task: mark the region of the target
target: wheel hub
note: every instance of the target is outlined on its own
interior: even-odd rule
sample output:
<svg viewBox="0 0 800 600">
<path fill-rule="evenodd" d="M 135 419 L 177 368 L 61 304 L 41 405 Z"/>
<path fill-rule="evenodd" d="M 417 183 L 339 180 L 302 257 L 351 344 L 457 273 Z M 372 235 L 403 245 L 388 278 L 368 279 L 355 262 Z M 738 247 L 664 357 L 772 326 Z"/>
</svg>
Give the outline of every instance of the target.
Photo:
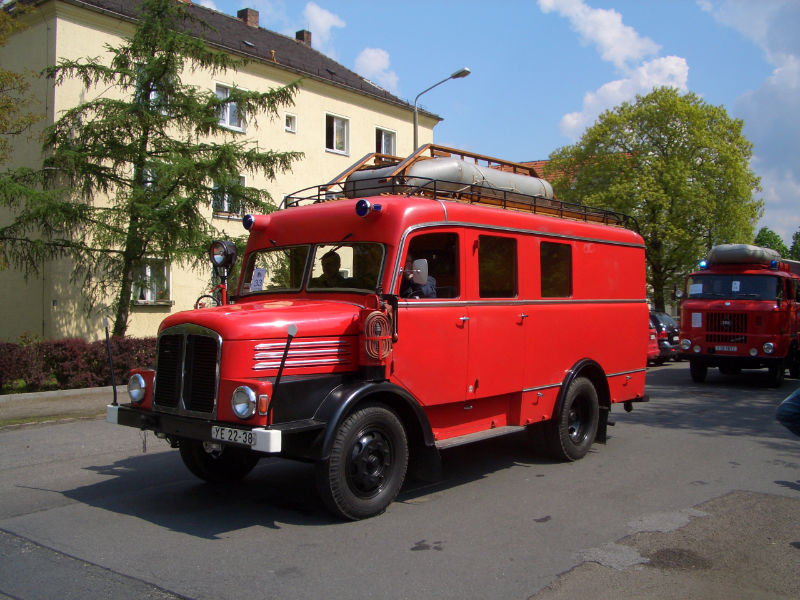
<svg viewBox="0 0 800 600">
<path fill-rule="evenodd" d="M 348 469 L 348 476 L 353 485 L 354 489 L 362 495 L 367 496 L 375 495 L 383 486 L 385 479 L 385 475 L 391 464 L 391 456 L 390 447 L 386 438 L 380 432 L 366 432 L 359 437 L 352 446 Z"/>
</svg>

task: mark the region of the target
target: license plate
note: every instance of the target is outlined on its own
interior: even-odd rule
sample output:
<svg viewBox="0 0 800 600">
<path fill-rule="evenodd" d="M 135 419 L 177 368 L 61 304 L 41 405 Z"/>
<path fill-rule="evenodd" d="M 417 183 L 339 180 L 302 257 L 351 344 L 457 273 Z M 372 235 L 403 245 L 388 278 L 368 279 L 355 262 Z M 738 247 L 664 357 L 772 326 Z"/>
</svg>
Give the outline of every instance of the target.
<svg viewBox="0 0 800 600">
<path fill-rule="evenodd" d="M 255 442 L 255 437 L 252 431 L 218 426 L 212 426 L 211 431 L 211 437 L 216 440 L 224 442 L 252 446 Z"/>
<path fill-rule="evenodd" d="M 716 346 L 715 349 L 717 351 L 732 352 L 736 352 L 739 348 L 736 346 Z"/>
</svg>

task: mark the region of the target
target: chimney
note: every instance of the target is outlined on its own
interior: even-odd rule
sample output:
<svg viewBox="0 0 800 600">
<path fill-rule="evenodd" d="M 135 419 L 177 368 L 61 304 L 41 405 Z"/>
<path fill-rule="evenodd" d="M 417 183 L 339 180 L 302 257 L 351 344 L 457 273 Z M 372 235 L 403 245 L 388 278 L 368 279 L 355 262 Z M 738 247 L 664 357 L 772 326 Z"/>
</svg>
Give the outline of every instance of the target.
<svg viewBox="0 0 800 600">
<path fill-rule="evenodd" d="M 245 8 L 238 11 L 237 17 L 248 25 L 252 27 L 259 27 L 259 11 L 249 8 Z"/>
<path fill-rule="evenodd" d="M 311 32 L 305 29 L 296 32 L 296 40 L 301 42 L 310 47 L 312 46 L 311 39 Z"/>
</svg>

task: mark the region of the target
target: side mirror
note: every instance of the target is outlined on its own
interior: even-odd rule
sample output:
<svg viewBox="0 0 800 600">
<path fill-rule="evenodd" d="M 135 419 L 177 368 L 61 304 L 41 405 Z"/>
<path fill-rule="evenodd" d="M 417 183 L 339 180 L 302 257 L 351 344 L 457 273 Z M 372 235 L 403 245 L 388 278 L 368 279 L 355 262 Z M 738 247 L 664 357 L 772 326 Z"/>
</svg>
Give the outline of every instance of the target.
<svg viewBox="0 0 800 600">
<path fill-rule="evenodd" d="M 428 264 L 427 259 L 417 259 L 413 261 L 412 270 L 412 279 L 414 283 L 424 285 L 428 279 Z"/>
</svg>

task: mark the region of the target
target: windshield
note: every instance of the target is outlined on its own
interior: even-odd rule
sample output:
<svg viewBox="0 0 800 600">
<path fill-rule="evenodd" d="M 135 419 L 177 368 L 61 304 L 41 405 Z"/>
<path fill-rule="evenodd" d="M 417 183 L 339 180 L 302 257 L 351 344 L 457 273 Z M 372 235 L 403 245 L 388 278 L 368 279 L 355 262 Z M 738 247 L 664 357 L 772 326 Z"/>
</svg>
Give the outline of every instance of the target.
<svg viewBox="0 0 800 600">
<path fill-rule="evenodd" d="M 774 276 L 760 275 L 698 275 L 688 278 L 687 289 L 688 298 L 752 299 L 761 300 L 776 300 L 780 287 L 780 278 Z"/>
<path fill-rule="evenodd" d="M 364 290 L 374 292 L 379 283 L 384 259 L 384 248 L 382 244 L 374 243 L 358 243 L 344 244 L 317 244 L 314 249 L 311 277 L 306 288 L 310 291 L 333 290 Z"/>
<path fill-rule="evenodd" d="M 301 289 L 308 256 L 310 251 L 310 245 L 259 250 L 250 254 L 244 273 L 241 294 L 246 295 L 254 293 L 297 291 Z"/>
<path fill-rule="evenodd" d="M 385 253 L 383 244 L 366 242 L 345 244 L 339 243 L 320 244 L 258 250 L 249 255 L 244 272 L 241 295 L 270 292 L 299 292 L 305 282 L 307 267 L 311 267 L 310 278 L 306 285 L 308 291 L 375 291 L 380 281 Z"/>
</svg>

